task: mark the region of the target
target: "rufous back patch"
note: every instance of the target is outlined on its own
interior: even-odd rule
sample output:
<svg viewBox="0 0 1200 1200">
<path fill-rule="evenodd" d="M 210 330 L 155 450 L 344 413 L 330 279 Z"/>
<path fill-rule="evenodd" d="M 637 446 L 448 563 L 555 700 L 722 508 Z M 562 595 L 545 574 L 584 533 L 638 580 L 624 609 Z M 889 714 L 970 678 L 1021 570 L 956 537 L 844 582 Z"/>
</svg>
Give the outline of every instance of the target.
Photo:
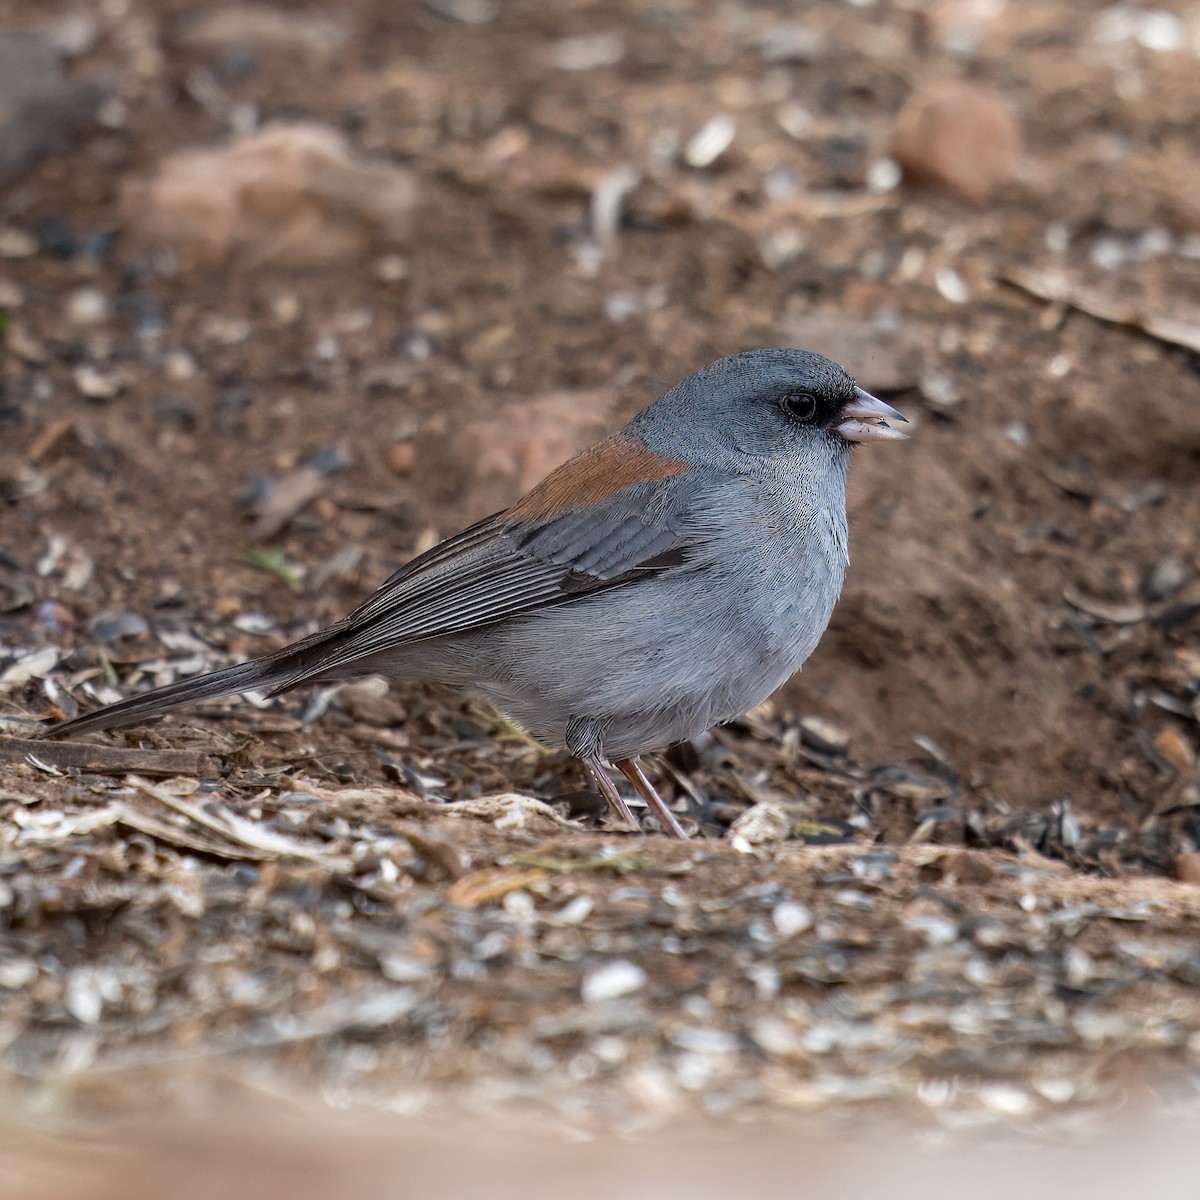
<svg viewBox="0 0 1200 1200">
<path fill-rule="evenodd" d="M 531 521 L 552 519 L 569 511 L 601 503 L 623 489 L 637 484 L 664 480 L 688 468 L 688 463 L 662 457 L 647 448 L 639 439 L 625 433 L 616 433 L 559 467 L 514 505 L 505 516 L 507 520 Z"/>
</svg>

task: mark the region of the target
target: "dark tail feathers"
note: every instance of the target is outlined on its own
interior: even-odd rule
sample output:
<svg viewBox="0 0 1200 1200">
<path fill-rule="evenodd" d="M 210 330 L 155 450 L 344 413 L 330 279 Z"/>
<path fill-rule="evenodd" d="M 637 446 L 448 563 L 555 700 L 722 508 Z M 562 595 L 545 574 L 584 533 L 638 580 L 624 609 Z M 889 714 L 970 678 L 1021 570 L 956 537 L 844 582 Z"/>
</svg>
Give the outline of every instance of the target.
<svg viewBox="0 0 1200 1200">
<path fill-rule="evenodd" d="M 198 677 L 182 680 L 170 685 L 117 702 L 109 706 L 53 727 L 45 735 L 55 737 L 111 728 L 136 722 L 141 718 L 205 700 L 256 690 L 276 688 L 286 689 L 295 667 L 285 655 L 268 655 L 263 658 L 226 668 Z"/>
</svg>

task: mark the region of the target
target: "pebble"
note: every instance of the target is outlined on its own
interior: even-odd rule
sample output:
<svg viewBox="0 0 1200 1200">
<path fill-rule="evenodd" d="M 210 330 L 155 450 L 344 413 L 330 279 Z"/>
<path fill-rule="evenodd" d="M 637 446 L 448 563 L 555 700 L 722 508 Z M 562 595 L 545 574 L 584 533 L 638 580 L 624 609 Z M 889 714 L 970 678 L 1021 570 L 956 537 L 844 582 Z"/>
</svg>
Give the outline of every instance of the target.
<svg viewBox="0 0 1200 1200">
<path fill-rule="evenodd" d="M 978 1097 L 985 1107 L 1002 1115 L 1015 1117 L 1026 1115 L 1033 1107 L 1033 1099 L 1024 1089 L 1008 1084 L 987 1084 L 979 1088 Z"/>
<path fill-rule="evenodd" d="M 379 958 L 380 969 L 385 978 L 398 983 L 414 983 L 427 978 L 433 973 L 433 964 L 400 950 L 389 950 L 381 954 Z"/>
<path fill-rule="evenodd" d="M 7 259 L 23 259 L 31 257 L 37 253 L 39 246 L 38 239 L 30 232 L 13 227 L 2 227 L 0 231 L 0 258 Z"/>
<path fill-rule="evenodd" d="M 20 285 L 13 280 L 6 278 L 0 278 L 0 309 L 10 311 L 20 308 L 24 303 L 24 292 Z"/>
<path fill-rule="evenodd" d="M 183 382 L 196 376 L 198 370 L 196 360 L 187 350 L 180 348 L 173 348 L 165 353 L 163 357 L 163 371 L 166 377 L 173 382 Z"/>
<path fill-rule="evenodd" d="M 27 327 L 22 322 L 13 322 L 8 327 L 4 340 L 5 349 L 28 364 L 39 365 L 48 361 L 48 354 L 44 345 L 30 333 Z"/>
<path fill-rule="evenodd" d="M 935 284 L 940 295 L 946 300 L 955 304 L 964 304 L 970 300 L 970 290 L 964 279 L 954 267 L 946 265 L 938 268 L 935 274 Z"/>
<path fill-rule="evenodd" d="M 1063 957 L 1063 965 L 1066 981 L 1073 989 L 1084 989 L 1093 980 L 1097 977 L 1096 965 L 1092 958 L 1081 948 L 1077 946 L 1070 946 Z"/>
<path fill-rule="evenodd" d="M 201 327 L 201 336 L 207 340 L 225 346 L 233 346 L 249 339 L 253 331 L 252 323 L 244 318 L 212 313 L 205 318 Z"/>
<path fill-rule="evenodd" d="M 557 912 L 547 918 L 547 923 L 558 926 L 576 926 L 582 924 L 593 911 L 594 903 L 590 896 L 584 895 L 579 895 L 574 897 Z"/>
<path fill-rule="evenodd" d="M 479 26 L 489 24 L 496 19 L 499 9 L 494 0 L 423 0 L 426 7 L 440 16 L 466 24 Z"/>
<path fill-rule="evenodd" d="M 813 912 L 806 906 L 800 903 L 788 900 L 777 903 L 772 912 L 772 921 L 780 937 L 785 939 L 808 930 L 813 923 Z"/>
<path fill-rule="evenodd" d="M 684 150 L 684 161 L 693 168 L 702 169 L 712 166 L 730 147 L 736 134 L 737 128 L 735 119 L 728 115 L 719 115 L 709 120 L 687 143 Z"/>
<path fill-rule="evenodd" d="M 724 1030 L 712 1028 L 680 1027 L 670 1033 L 670 1041 L 679 1048 L 698 1054 L 729 1054 L 736 1053 L 740 1047 L 740 1040 L 736 1035 Z"/>
<path fill-rule="evenodd" d="M 232 623 L 239 631 L 259 636 L 264 636 L 274 631 L 277 626 L 270 618 L 263 613 L 252 611 L 244 611 L 237 614 L 233 619 Z"/>
<path fill-rule="evenodd" d="M 1102 270 L 1111 271 L 1119 269 L 1124 263 L 1127 257 L 1127 251 L 1124 243 L 1114 237 L 1104 236 L 1096 239 L 1090 248 L 1090 256 L 1094 264 Z"/>
<path fill-rule="evenodd" d="M 89 627 L 92 633 L 101 641 L 108 644 L 127 638 L 140 636 L 148 632 L 149 627 L 145 618 L 136 612 L 128 611 L 103 611 L 91 620 Z"/>
<path fill-rule="evenodd" d="M 1126 4 L 1115 4 L 1103 11 L 1092 29 L 1092 39 L 1101 44 L 1114 44 L 1132 40 L 1145 49 L 1161 53 L 1175 53 L 1186 45 L 1186 28 L 1181 18 L 1173 13 L 1161 10 L 1149 10 Z"/>
<path fill-rule="evenodd" d="M 874 194 L 885 194 L 895 189 L 902 182 L 903 172 L 901 166 L 894 158 L 884 157 L 874 161 L 868 166 L 865 177 L 866 186 L 868 191 Z"/>
<path fill-rule="evenodd" d="M 850 742 L 850 732 L 820 717 L 806 717 L 801 720 L 799 725 L 803 741 L 814 749 L 827 754 L 842 755 L 848 750 Z"/>
<path fill-rule="evenodd" d="M 916 1090 L 917 1097 L 920 1102 L 931 1108 L 938 1109 L 945 1107 L 953 1098 L 956 1090 L 955 1083 L 951 1080 L 936 1078 L 922 1079 L 918 1084 Z"/>
<path fill-rule="evenodd" d="M 786 1058 L 799 1056 L 806 1048 L 800 1030 L 792 1024 L 777 1017 L 765 1016 L 757 1019 L 751 1029 L 751 1037 L 765 1053 L 774 1057 Z"/>
<path fill-rule="evenodd" d="M 797 141 L 805 141 L 812 134 L 815 124 L 815 118 L 809 109 L 795 101 L 789 101 L 779 106 L 775 113 L 776 122 L 786 135 Z"/>
<path fill-rule="evenodd" d="M 380 282 L 391 285 L 407 280 L 410 273 L 408 260 L 399 254 L 389 254 L 383 256 L 376 261 L 374 269 L 375 276 Z"/>
<path fill-rule="evenodd" d="M 764 196 L 771 202 L 782 202 L 793 198 L 801 188 L 801 182 L 793 170 L 786 167 L 776 166 L 766 172 L 762 182 Z"/>
<path fill-rule="evenodd" d="M 795 228 L 785 227 L 770 231 L 761 238 L 758 246 L 760 255 L 765 265 L 772 271 L 778 271 L 798 259 L 808 245 L 808 239 Z"/>
<path fill-rule="evenodd" d="M 869 851 L 851 860 L 848 865 L 855 878 L 881 884 L 892 876 L 895 865 L 895 855 L 890 851 L 881 849 Z"/>
<path fill-rule="evenodd" d="M 145 294 L 134 294 L 124 302 L 130 328 L 136 337 L 149 341 L 161 338 L 165 330 L 167 319 L 166 307 L 158 297 Z"/>
<path fill-rule="evenodd" d="M 1013 420 L 1005 424 L 1003 431 L 1005 438 L 1016 447 L 1025 448 L 1030 442 L 1030 428 L 1025 422 Z"/>
<path fill-rule="evenodd" d="M 708 1085 L 713 1073 L 713 1065 L 708 1056 L 686 1052 L 677 1057 L 675 1068 L 676 1080 L 683 1089 L 690 1091 L 698 1091 Z"/>
<path fill-rule="evenodd" d="M 646 973 L 636 964 L 629 960 L 621 959 L 607 963 L 584 976 L 581 988 L 581 995 L 584 1003 L 595 1004 L 629 995 L 642 989 L 647 981 Z"/>
<path fill-rule="evenodd" d="M 31 983 L 37 978 L 38 970 L 37 964 L 30 958 L 23 957 L 10 959 L 0 963 L 0 987 L 12 990 L 22 989 Z"/>
<path fill-rule="evenodd" d="M 903 923 L 906 928 L 923 936 L 927 945 L 931 947 L 938 947 L 951 944 L 958 939 L 958 927 L 954 922 L 931 914 L 913 914 L 905 918 Z"/>
<path fill-rule="evenodd" d="M 949 413 L 964 402 L 965 397 L 954 379 L 946 373 L 934 367 L 922 373 L 919 385 L 921 394 L 933 409 L 941 413 Z"/>
<path fill-rule="evenodd" d="M 435 352 L 435 345 L 431 338 L 425 334 L 418 332 L 413 332 L 400 335 L 396 339 L 394 344 L 400 352 L 417 361 L 421 362 L 428 361 Z"/>
<path fill-rule="evenodd" d="M 1153 599 L 1164 599 L 1180 591 L 1187 583 L 1189 576 L 1188 568 L 1182 560 L 1174 556 L 1169 556 L 1160 560 L 1151 571 L 1146 583 L 1146 592 Z"/>
<path fill-rule="evenodd" d="M 1182 882 L 1195 885 L 1200 883 L 1200 851 L 1188 851 L 1176 856 L 1173 863 L 1173 871 L 1176 879 Z"/>
<path fill-rule="evenodd" d="M 416 364 L 401 358 L 383 358 L 364 365 L 359 376 L 360 385 L 364 390 L 402 392 L 407 391 L 422 374 Z"/>
<path fill-rule="evenodd" d="M 68 982 L 64 998 L 64 1006 L 67 1012 L 80 1023 L 86 1025 L 94 1025 L 99 1021 L 103 1007 L 103 999 L 90 970 L 81 969 L 72 973 Z"/>
<path fill-rule="evenodd" d="M 890 153 L 909 175 L 935 183 L 976 205 L 986 204 L 999 186 L 1014 177 L 1021 149 L 1020 130 L 1015 116 L 998 95 L 977 85 L 957 82 L 935 85 L 916 91 L 898 114 Z"/>
<path fill-rule="evenodd" d="M 74 290 L 67 299 L 65 313 L 67 321 L 77 327 L 85 328 L 103 324 L 111 316 L 111 305 L 105 293 L 94 287 L 81 287 Z"/>
<path fill-rule="evenodd" d="M 945 52 L 962 57 L 974 55 L 988 42 L 989 37 L 1003 27 L 1006 0 L 937 0 L 924 11 L 932 42 Z"/>
<path fill-rule="evenodd" d="M 415 447 L 411 441 L 396 442 L 387 449 L 387 460 L 390 468 L 397 474 L 401 476 L 407 476 L 411 474 L 417 463 L 417 453 Z"/>
<path fill-rule="evenodd" d="M 1190 741 L 1177 726 L 1171 725 L 1163 728 L 1153 737 L 1153 745 L 1160 755 L 1165 759 L 1182 775 L 1189 773 L 1196 762 L 1196 752 Z"/>
<path fill-rule="evenodd" d="M 757 47 L 764 61 L 770 64 L 809 64 L 820 60 L 828 51 L 828 37 L 823 31 L 813 26 L 795 22 L 790 22 L 775 26 L 766 32 L 759 42 Z"/>
<path fill-rule="evenodd" d="M 104 370 L 92 364 L 85 363 L 76 367 L 73 376 L 76 387 L 81 394 L 87 398 L 101 400 L 110 399 L 118 395 L 125 388 L 125 379 L 123 373 L 117 368 Z"/>
<path fill-rule="evenodd" d="M 550 52 L 551 63 L 559 69 L 569 71 L 583 71 L 618 65 L 625 58 L 626 50 L 624 39 L 616 33 L 608 33 L 564 38 L 555 43 Z"/>
<path fill-rule="evenodd" d="M 744 853 L 750 852 L 755 846 L 783 841 L 789 836 L 791 829 L 791 819 L 787 812 L 778 805 L 764 803 L 756 805 L 742 813 L 731 825 L 729 833 L 735 848 Z"/>
</svg>

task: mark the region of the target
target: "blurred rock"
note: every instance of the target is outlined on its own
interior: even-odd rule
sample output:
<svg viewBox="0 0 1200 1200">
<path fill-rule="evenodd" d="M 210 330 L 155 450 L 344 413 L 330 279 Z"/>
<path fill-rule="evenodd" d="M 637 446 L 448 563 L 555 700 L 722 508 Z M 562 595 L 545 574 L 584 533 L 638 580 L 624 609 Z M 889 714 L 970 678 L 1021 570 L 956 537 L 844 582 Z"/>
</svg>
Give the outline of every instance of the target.
<svg viewBox="0 0 1200 1200">
<path fill-rule="evenodd" d="M 115 397 L 124 389 L 126 382 L 124 374 L 117 368 L 105 369 L 91 363 L 80 363 L 73 372 L 73 379 L 77 389 L 84 396 L 90 399 L 105 400 Z"/>
<path fill-rule="evenodd" d="M 550 48 L 550 62 L 560 69 L 570 71 L 582 71 L 615 66 L 625 58 L 626 50 L 624 39 L 616 32 L 590 35 L 567 37 L 559 40 Z"/>
<path fill-rule="evenodd" d="M 467 483 L 473 506 L 481 511 L 501 508 L 511 503 L 575 453 L 599 439 L 611 426 L 610 399 L 607 392 L 599 391 L 554 393 L 523 403 L 508 405 L 491 419 L 417 440 L 418 481 L 435 492 Z"/>
<path fill-rule="evenodd" d="M 30 31 L 0 33 L 0 187 L 20 178 L 38 159 L 63 147 L 72 135 L 92 122 L 111 89 L 109 83 L 96 78 L 70 79 L 63 76 L 60 51 L 50 34 Z"/>
<path fill-rule="evenodd" d="M 0 259 L 8 259 L 12 260 L 28 258 L 36 254 L 38 250 L 38 240 L 29 231 L 13 227 L 0 227 Z"/>
<path fill-rule="evenodd" d="M 189 15 L 181 24 L 177 32 L 177 40 L 184 46 L 195 49 L 230 50 L 260 50 L 268 52 L 299 53 L 316 57 L 327 57 L 338 51 L 346 43 L 350 31 L 343 18 L 322 13 L 251 4 L 231 6 Z"/>
<path fill-rule="evenodd" d="M 988 203 L 998 186 L 1014 176 L 1020 152 L 1021 138 L 1017 120 L 1006 104 L 996 94 L 974 84 L 942 83 L 916 92 L 903 107 L 897 118 L 890 152 L 910 176 L 936 183 L 978 206 Z"/>
<path fill-rule="evenodd" d="M 819 61 L 827 55 L 829 48 L 829 37 L 824 31 L 813 26 L 797 22 L 787 22 L 771 27 L 755 45 L 764 61 L 770 64 L 807 64 Z"/>
<path fill-rule="evenodd" d="M 1153 745 L 1158 754 L 1182 775 L 1188 773 L 1195 764 L 1196 758 L 1195 751 L 1187 737 L 1177 727 L 1167 726 L 1160 730 L 1152 739 Z"/>
<path fill-rule="evenodd" d="M 1118 3 L 1106 8 L 1096 20 L 1091 31 L 1091 39 L 1102 46 L 1131 41 L 1145 49 L 1161 53 L 1174 53 L 1186 47 L 1187 28 L 1183 19 L 1171 12 Z"/>
<path fill-rule="evenodd" d="M 823 753 L 840 755 L 846 753 L 849 747 L 850 739 L 849 733 L 840 727 L 819 717 L 805 717 L 800 722 L 800 730 L 803 740 L 806 744 Z"/>
<path fill-rule="evenodd" d="M 726 152 L 733 143 L 737 130 L 735 118 L 726 114 L 722 114 L 711 119 L 688 140 L 682 156 L 688 166 L 698 169 L 705 169 L 715 164 Z"/>
<path fill-rule="evenodd" d="M 843 365 L 858 383 L 868 391 L 893 392 L 917 387 L 921 375 L 922 355 L 919 339 L 896 322 L 886 319 L 860 319 L 832 316 L 814 315 L 785 319 L 776 326 L 775 333 L 781 343 L 817 352 Z"/>
<path fill-rule="evenodd" d="M 108 320 L 111 314 L 111 304 L 106 294 L 98 288 L 88 286 L 75 289 L 67 298 L 64 314 L 69 324 L 79 328 L 90 327 L 102 324 Z"/>
<path fill-rule="evenodd" d="M 960 56 L 971 56 L 981 50 L 995 32 L 1002 30 L 1007 6 L 1006 0 L 936 0 L 925 12 L 924 17 L 931 39 L 940 50 Z"/>
<path fill-rule="evenodd" d="M 137 612 L 121 610 L 104 610 L 96 615 L 89 623 L 90 630 L 99 640 L 107 644 L 111 644 L 127 638 L 139 637 L 148 632 L 149 627 L 145 618 Z"/>
<path fill-rule="evenodd" d="M 1175 878 L 1182 882 L 1193 884 L 1200 884 L 1200 851 L 1191 851 L 1178 854 L 1173 863 Z"/>
<path fill-rule="evenodd" d="M 494 0 L 424 0 L 425 6 L 442 17 L 469 25 L 486 25 L 494 21 L 497 15 L 498 7 Z"/>
<path fill-rule="evenodd" d="M 361 387 L 368 391 L 381 391 L 402 392 L 407 391 L 421 374 L 421 369 L 418 364 L 403 358 L 391 357 L 376 360 L 364 366 L 359 377 Z"/>
<path fill-rule="evenodd" d="M 277 124 L 222 147 L 181 151 L 164 159 L 149 178 L 126 182 L 120 201 L 133 241 L 174 246 L 185 265 L 222 263 L 233 258 L 253 267 L 268 262 L 297 266 L 322 264 L 359 254 L 375 241 L 395 242 L 406 236 L 416 188 L 410 175 L 390 164 L 361 160 L 338 131 L 314 123 Z"/>
<path fill-rule="evenodd" d="M 24 362 L 35 365 L 46 363 L 49 356 L 44 344 L 31 333 L 26 325 L 18 321 L 10 321 L 4 331 L 3 344 L 6 350 Z"/>
<path fill-rule="evenodd" d="M 1167 556 L 1159 561 L 1150 573 L 1146 581 L 1145 590 L 1151 599 L 1165 599 L 1183 589 L 1189 578 L 1188 566 L 1177 556 Z"/>
</svg>

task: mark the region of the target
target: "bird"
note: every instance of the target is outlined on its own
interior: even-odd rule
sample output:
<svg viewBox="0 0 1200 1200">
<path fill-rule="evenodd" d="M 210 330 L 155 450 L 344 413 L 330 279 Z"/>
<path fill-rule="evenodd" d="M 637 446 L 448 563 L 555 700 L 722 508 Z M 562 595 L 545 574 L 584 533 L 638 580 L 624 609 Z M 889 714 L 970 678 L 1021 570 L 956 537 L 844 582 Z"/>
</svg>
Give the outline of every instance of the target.
<svg viewBox="0 0 1200 1200">
<path fill-rule="evenodd" d="M 142 693 L 50 728 L 52 737 L 108 729 L 200 701 L 252 691 L 274 696 L 306 684 L 339 682 L 370 675 L 438 682 L 483 696 L 534 739 L 581 761 L 620 826 L 641 828 L 608 772 L 611 765 L 624 775 L 669 837 L 688 835 L 642 770 L 640 756 L 692 739 L 755 708 L 795 673 L 817 646 L 840 596 L 849 560 L 845 481 L 853 445 L 904 438 L 902 414 L 860 387 L 845 369 L 819 354 L 794 348 L 763 348 L 723 357 L 681 381 L 615 432 L 554 470 L 510 507 L 479 521 L 403 565 L 343 619 L 259 658 Z"/>
</svg>

